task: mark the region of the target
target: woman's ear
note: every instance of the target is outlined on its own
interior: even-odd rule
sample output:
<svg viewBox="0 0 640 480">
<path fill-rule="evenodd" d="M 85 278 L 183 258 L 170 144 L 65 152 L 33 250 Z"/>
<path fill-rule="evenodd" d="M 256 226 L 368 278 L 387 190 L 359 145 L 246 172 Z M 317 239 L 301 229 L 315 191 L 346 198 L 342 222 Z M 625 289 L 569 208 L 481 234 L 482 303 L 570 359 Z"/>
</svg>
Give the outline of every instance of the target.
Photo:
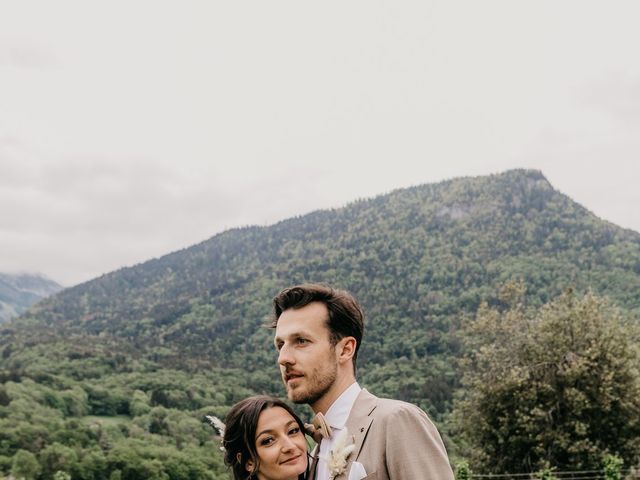
<svg viewBox="0 0 640 480">
<path fill-rule="evenodd" d="M 253 473 L 255 468 L 255 464 L 253 460 L 249 459 L 245 464 L 245 467 L 246 471 L 252 474 Z M 238 451 L 236 458 L 238 463 L 241 463 L 242 459 L 241 453 L 239 452 Z"/>
</svg>

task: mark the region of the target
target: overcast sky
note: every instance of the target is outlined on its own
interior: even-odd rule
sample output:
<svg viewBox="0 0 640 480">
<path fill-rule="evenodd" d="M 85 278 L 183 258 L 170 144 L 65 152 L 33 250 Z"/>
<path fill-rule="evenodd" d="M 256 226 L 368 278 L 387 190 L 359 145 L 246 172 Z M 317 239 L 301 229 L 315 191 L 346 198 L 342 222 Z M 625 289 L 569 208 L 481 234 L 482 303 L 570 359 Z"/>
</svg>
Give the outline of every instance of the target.
<svg viewBox="0 0 640 480">
<path fill-rule="evenodd" d="M 520 167 L 540 169 L 556 188 L 611 222 L 640 232 L 640 37 L 638 1 L 373 1 L 136 1 L 0 0 L 0 272 L 40 272 L 67 286 L 197 243 L 228 228 L 253 224 L 265 225 L 316 209 L 334 207 L 399 188 L 461 176 L 489 174 Z"/>
</svg>

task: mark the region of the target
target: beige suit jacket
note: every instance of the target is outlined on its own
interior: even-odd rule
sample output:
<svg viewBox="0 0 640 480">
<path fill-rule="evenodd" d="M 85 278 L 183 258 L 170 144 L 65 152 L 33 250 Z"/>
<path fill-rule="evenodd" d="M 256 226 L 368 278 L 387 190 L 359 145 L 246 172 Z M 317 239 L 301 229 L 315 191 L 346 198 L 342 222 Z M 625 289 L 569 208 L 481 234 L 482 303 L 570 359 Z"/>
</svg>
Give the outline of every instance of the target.
<svg viewBox="0 0 640 480">
<path fill-rule="evenodd" d="M 352 462 L 357 461 L 363 465 L 367 473 L 366 480 L 453 480 L 454 478 L 442 440 L 436 428 L 423 411 L 416 406 L 402 401 L 378 398 L 363 389 L 357 397 L 346 424 L 349 435 L 355 445 L 355 451 L 349 456 L 346 471 L 335 480 L 348 480 Z M 315 460 L 311 467 L 310 480 L 314 480 L 315 472 Z"/>
</svg>

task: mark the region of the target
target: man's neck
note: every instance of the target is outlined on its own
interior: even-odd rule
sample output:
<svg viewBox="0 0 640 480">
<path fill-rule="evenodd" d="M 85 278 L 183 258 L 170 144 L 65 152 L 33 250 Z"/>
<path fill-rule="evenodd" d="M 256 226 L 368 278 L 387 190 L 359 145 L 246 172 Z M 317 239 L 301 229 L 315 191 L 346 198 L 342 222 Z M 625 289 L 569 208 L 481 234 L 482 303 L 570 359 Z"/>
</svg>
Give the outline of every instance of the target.
<svg viewBox="0 0 640 480">
<path fill-rule="evenodd" d="M 340 379 L 337 378 L 331 388 L 327 391 L 325 395 L 312 404 L 310 405 L 314 412 L 326 414 L 331 406 L 340 396 L 348 388 L 356 382 L 355 376 L 351 375 Z"/>
</svg>

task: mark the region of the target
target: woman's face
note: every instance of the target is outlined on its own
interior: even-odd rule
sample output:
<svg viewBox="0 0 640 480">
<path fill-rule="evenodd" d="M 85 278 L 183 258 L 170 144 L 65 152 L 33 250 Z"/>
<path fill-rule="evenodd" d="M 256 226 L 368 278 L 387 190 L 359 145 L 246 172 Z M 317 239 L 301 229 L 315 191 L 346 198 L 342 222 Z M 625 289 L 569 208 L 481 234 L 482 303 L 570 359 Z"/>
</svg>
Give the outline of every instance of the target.
<svg viewBox="0 0 640 480">
<path fill-rule="evenodd" d="M 256 432 L 256 450 L 260 461 L 257 476 L 258 480 L 280 480 L 297 479 L 299 475 L 307 470 L 307 447 L 305 437 L 294 418 L 282 407 L 276 406 L 262 411 L 259 417 Z M 250 471 L 253 465 L 249 462 L 247 466 Z"/>
</svg>

